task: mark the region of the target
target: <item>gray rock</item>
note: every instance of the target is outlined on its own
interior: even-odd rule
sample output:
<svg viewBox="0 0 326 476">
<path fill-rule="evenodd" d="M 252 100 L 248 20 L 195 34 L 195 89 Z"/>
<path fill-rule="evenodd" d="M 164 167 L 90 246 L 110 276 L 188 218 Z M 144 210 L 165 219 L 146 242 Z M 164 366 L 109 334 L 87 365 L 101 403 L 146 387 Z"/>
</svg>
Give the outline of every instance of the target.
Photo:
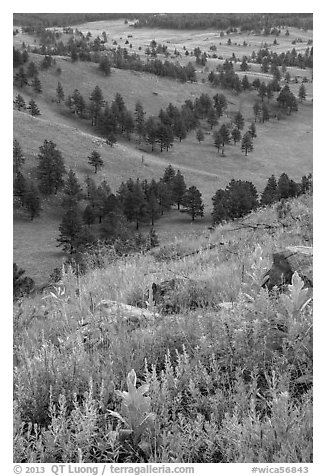
<svg viewBox="0 0 326 476">
<path fill-rule="evenodd" d="M 294 272 L 297 271 L 299 275 L 304 282 L 306 287 L 313 287 L 313 263 L 312 248 L 308 247 L 293 246 L 273 254 L 273 266 L 268 270 L 263 279 L 262 286 L 266 288 L 270 291 L 276 286 L 279 290 L 283 290 L 285 286 L 291 284 Z"/>
</svg>

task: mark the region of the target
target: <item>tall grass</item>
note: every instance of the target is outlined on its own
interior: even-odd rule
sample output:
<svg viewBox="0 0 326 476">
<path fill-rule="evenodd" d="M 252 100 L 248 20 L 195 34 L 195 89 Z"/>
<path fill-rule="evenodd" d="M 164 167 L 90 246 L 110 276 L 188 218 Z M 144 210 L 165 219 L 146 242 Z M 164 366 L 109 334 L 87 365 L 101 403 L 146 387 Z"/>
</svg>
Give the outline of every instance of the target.
<svg viewBox="0 0 326 476">
<path fill-rule="evenodd" d="M 280 225 L 273 207 L 252 215 L 248 221 L 279 224 L 277 228 L 232 230 L 236 223 L 218 227 L 209 237 L 198 237 L 196 254 L 193 243 L 174 244 L 164 250 L 122 258 L 103 257 L 103 269 L 90 269 L 86 275 L 78 277 L 70 269 L 66 270 L 57 286 L 43 295 L 23 299 L 14 306 L 14 462 L 252 462 L 312 462 L 312 300 L 297 274 L 286 294 L 268 293 L 260 287 L 261 279 L 271 263 L 272 252 L 286 245 L 311 245 L 311 196 L 291 201 L 292 216 L 286 218 L 285 226 Z M 154 319 L 135 323 L 126 319 L 122 307 L 113 318 L 100 304 L 102 300 L 116 300 L 128 304 L 137 304 L 151 283 L 182 276 L 178 290 L 168 296 L 178 313 L 154 313 Z M 208 250 L 208 243 L 219 245 Z"/>
</svg>

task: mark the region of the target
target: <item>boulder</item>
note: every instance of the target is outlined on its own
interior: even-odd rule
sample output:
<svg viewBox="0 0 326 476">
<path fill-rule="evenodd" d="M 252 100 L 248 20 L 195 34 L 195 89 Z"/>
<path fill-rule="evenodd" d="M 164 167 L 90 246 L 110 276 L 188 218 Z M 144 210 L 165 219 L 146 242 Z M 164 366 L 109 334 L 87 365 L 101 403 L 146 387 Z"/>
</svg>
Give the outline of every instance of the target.
<svg viewBox="0 0 326 476">
<path fill-rule="evenodd" d="M 272 266 L 263 277 L 262 287 L 266 288 L 270 291 L 275 287 L 282 291 L 286 285 L 291 284 L 294 272 L 297 271 L 299 275 L 304 282 L 306 287 L 313 287 L 313 254 L 312 247 L 298 246 L 290 246 L 283 250 L 273 254 L 273 262 Z"/>
</svg>

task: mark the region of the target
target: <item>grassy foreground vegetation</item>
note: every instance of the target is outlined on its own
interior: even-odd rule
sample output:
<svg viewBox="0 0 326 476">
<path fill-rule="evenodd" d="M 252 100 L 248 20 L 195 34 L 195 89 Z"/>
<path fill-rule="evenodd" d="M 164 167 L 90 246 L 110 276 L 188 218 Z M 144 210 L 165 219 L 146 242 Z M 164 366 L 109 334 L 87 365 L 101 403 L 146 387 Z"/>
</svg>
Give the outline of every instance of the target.
<svg viewBox="0 0 326 476">
<path fill-rule="evenodd" d="M 103 252 L 101 269 L 93 268 L 90 256 L 88 273 L 78 277 L 69 268 L 64 272 L 61 281 L 50 291 L 18 301 L 14 309 L 14 424 L 14 462 L 162 462 L 195 463 L 278 462 L 285 463 L 312 462 L 312 302 L 300 279 L 296 274 L 287 292 L 269 294 L 260 287 L 262 277 L 270 266 L 272 253 L 289 245 L 312 245 L 312 196 L 303 195 L 289 202 L 291 213 L 282 219 L 278 218 L 275 205 L 261 209 L 239 221 L 219 226 L 207 237 L 207 232 L 193 240 L 182 240 L 123 258 Z M 150 295 L 147 315 L 137 321 L 127 320 L 123 306 L 113 317 L 102 301 L 113 300 L 132 305 L 139 303 L 152 283 L 174 277 L 184 278 L 178 289 L 169 298 L 179 311 L 175 314 L 167 314 L 154 307 Z M 255 229 L 245 226 L 259 223 L 265 225 Z"/>
</svg>

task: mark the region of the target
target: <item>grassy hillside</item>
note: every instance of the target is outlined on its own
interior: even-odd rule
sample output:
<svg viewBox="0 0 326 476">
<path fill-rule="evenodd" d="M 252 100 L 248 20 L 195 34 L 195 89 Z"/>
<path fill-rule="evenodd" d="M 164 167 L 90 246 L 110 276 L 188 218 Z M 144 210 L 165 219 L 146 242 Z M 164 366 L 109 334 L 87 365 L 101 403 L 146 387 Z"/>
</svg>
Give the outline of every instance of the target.
<svg viewBox="0 0 326 476">
<path fill-rule="evenodd" d="M 225 157 L 218 157 L 216 149 L 213 145 L 212 131 L 204 124 L 205 140 L 199 145 L 193 131 L 181 144 L 176 141 L 169 152 L 151 152 L 149 145 L 139 148 L 135 141 L 120 140 L 113 148 L 96 143 L 97 134 L 86 121 L 76 120 L 63 104 L 58 105 L 55 100 L 57 83 L 61 81 L 66 96 L 77 89 L 87 100 L 96 84 L 102 89 L 105 99 L 111 102 L 118 91 L 122 95 L 128 108 L 133 111 L 136 101 L 141 100 L 147 115 L 156 114 L 171 103 L 179 107 L 187 99 L 194 99 L 205 92 L 212 97 L 217 93 L 224 93 L 229 103 L 229 117 L 223 117 L 219 125 L 228 121 L 234 112 L 240 110 L 245 118 L 245 131 L 253 119 L 252 105 L 257 98 L 255 91 L 236 95 L 227 90 L 214 89 L 206 82 L 202 82 L 208 72 L 198 73 L 198 82 L 182 84 L 173 80 L 143 73 L 112 69 L 112 75 L 106 78 L 98 70 L 95 63 L 79 62 L 72 64 L 68 58 L 56 57 L 56 67 L 39 73 L 43 91 L 39 96 L 29 86 L 21 90 L 14 87 L 14 97 L 19 93 L 23 95 L 27 103 L 33 97 L 41 111 L 41 116 L 33 118 L 28 113 L 14 111 L 14 137 L 18 139 L 26 157 L 24 172 L 29 175 L 35 166 L 38 152 L 45 139 L 54 141 L 64 157 L 67 169 L 72 168 L 82 183 L 89 173 L 97 182 L 106 179 L 114 192 L 128 177 L 152 179 L 160 177 L 168 164 L 181 171 L 188 186 L 195 185 L 201 191 L 205 205 L 206 216 L 192 227 L 184 214 L 174 213 L 157 224 L 160 240 L 164 242 L 193 231 L 204 230 L 210 225 L 211 199 L 218 188 L 224 188 L 232 178 L 252 181 L 260 193 L 271 173 L 279 176 L 283 171 L 296 180 L 312 171 L 312 83 L 306 83 L 309 100 L 299 106 L 299 112 L 281 121 L 273 119 L 264 124 L 257 124 L 257 137 L 254 144 L 254 151 L 245 158 L 239 144 L 226 146 Z M 53 268 L 61 263 L 62 254 L 55 245 L 61 216 L 60 201 L 55 199 L 44 203 L 42 215 L 32 223 L 20 214 L 14 216 L 14 259 L 39 283 L 45 282 Z M 115 39 L 124 47 L 125 36 L 134 35 L 129 40 L 134 43 L 132 51 L 141 46 L 143 55 L 145 45 L 151 41 L 153 31 L 145 29 L 134 30 L 126 26 L 122 20 L 78 25 L 79 30 L 86 32 L 90 29 L 94 37 L 108 29 L 109 43 Z M 196 46 L 208 51 L 210 45 L 216 43 L 220 48 L 216 34 L 208 31 L 171 31 L 158 30 L 155 38 L 157 42 L 165 41 L 171 50 L 176 46 L 180 49 L 184 42 L 190 50 Z M 280 36 L 278 49 L 287 51 L 294 37 L 301 36 L 306 42 L 311 33 L 290 29 L 290 37 Z M 104 161 L 104 167 L 95 175 L 87 162 L 87 157 L 94 149 L 100 152 Z M 32 46 L 35 39 L 19 32 L 14 38 L 14 44 L 19 48 L 23 40 Z M 263 37 L 252 36 L 249 47 L 250 51 L 261 46 Z M 31 53 L 29 58 L 37 64 L 42 60 L 42 56 Z M 259 74 L 259 65 L 252 65 L 251 74 Z M 221 46 L 221 54 L 228 56 L 233 52 Z M 291 74 L 308 75 L 307 71 L 292 71 L 290 67 Z M 214 68 L 219 60 L 209 59 L 210 68 Z M 29 236 L 28 246 L 23 246 L 23 236 Z M 291 83 L 291 89 L 297 94 L 298 85 Z M 248 39 L 232 36 L 232 42 Z M 55 71 L 58 66 L 62 71 L 59 77 Z M 239 55 L 247 53 L 239 46 Z M 171 238 L 170 229 L 174 231 Z"/>
<path fill-rule="evenodd" d="M 312 463 L 312 306 L 308 292 L 301 289 L 300 279 L 294 283 L 295 292 L 271 295 L 260 288 L 262 277 L 271 264 L 272 253 L 290 245 L 312 245 L 312 197 L 302 196 L 290 202 L 291 212 L 282 223 L 277 218 L 275 207 L 263 209 L 238 222 L 220 226 L 211 234 L 203 233 L 194 239 L 180 239 L 173 244 L 162 246 L 146 253 L 113 260 L 104 255 L 103 269 L 91 269 L 81 278 L 68 270 L 56 287 L 40 296 L 25 298 L 14 309 L 14 338 L 15 462 L 176 462 L 180 463 L 211 462 Z M 177 306 L 177 314 L 167 314 L 149 304 L 149 312 L 139 320 L 129 320 L 123 307 L 112 315 L 102 300 L 116 300 L 127 305 L 139 302 L 149 285 L 171 278 L 182 278 L 178 288 L 170 297 L 169 303 Z M 124 413 L 121 395 L 114 390 L 126 390 L 126 378 L 130 372 L 128 392 L 135 385 L 146 384 L 125 402 L 131 414 Z M 258 223 L 266 225 L 255 230 L 247 226 Z M 123 421 L 110 411 L 122 413 Z M 142 392 L 151 399 L 143 399 Z"/>
</svg>

